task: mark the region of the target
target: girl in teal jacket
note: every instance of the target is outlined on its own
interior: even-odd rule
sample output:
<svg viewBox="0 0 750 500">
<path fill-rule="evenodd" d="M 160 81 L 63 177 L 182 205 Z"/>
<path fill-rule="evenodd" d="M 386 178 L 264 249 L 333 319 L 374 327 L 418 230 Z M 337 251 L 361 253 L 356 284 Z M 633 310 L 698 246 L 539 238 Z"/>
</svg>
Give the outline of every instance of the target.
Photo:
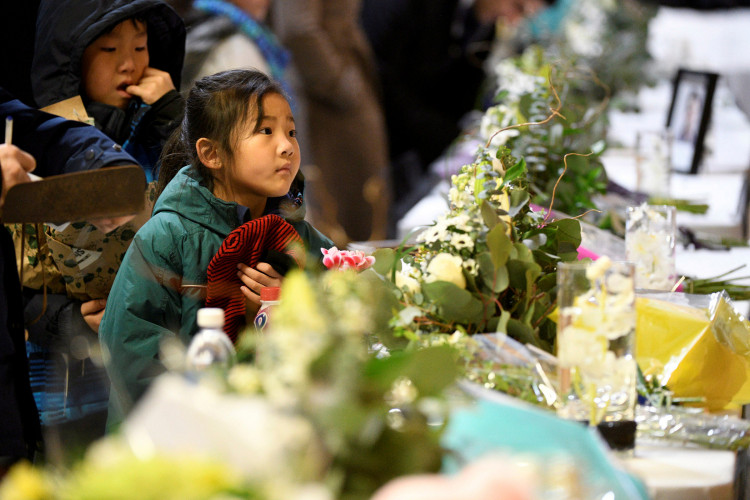
<svg viewBox="0 0 750 500">
<path fill-rule="evenodd" d="M 159 359 L 159 344 L 164 337 L 177 335 L 186 346 L 197 332 L 196 313 L 204 305 L 208 265 L 228 235 L 244 222 L 271 213 L 282 215 L 296 230 L 312 255 L 321 258 L 320 248 L 330 248 L 334 243 L 303 220 L 302 193 L 299 171 L 300 157 L 292 113 L 280 86 L 258 71 L 233 70 L 206 77 L 195 83 L 188 96 L 184 121 L 165 149 L 160 176 L 161 193 L 155 205 L 152 217 L 136 234 L 114 282 L 100 329 L 101 340 L 108 353 L 107 370 L 112 383 L 109 424 L 117 423 L 123 414 L 143 393 L 153 378 L 165 370 Z M 239 273 L 250 314 L 259 307 L 260 288 L 280 285 L 283 276 L 268 263 L 262 262 L 253 268 L 240 264 Z"/>
</svg>

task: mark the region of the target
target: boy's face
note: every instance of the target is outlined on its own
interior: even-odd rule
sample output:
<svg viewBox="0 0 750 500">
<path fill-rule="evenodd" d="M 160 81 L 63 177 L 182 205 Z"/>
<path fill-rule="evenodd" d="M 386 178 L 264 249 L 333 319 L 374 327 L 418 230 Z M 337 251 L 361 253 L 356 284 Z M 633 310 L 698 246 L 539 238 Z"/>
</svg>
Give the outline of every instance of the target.
<svg viewBox="0 0 750 500">
<path fill-rule="evenodd" d="M 126 20 L 117 25 L 112 31 L 101 36 L 95 40 L 85 49 L 82 59 L 82 80 L 84 92 L 92 100 L 123 109 L 127 106 L 132 96 L 125 91 L 126 87 L 138 83 L 149 63 L 149 55 L 147 45 L 147 32 L 146 25 L 140 21 Z"/>
</svg>

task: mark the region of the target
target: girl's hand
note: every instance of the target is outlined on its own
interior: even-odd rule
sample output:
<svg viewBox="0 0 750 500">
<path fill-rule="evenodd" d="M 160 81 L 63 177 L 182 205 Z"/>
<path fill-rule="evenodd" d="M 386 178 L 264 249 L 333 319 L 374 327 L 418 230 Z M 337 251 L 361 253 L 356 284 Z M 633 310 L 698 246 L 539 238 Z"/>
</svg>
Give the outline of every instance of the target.
<svg viewBox="0 0 750 500">
<path fill-rule="evenodd" d="M 244 264 L 238 264 L 238 276 L 242 282 L 241 291 L 249 303 L 248 307 L 257 312 L 260 306 L 260 290 L 265 287 L 276 287 L 281 286 L 283 276 L 274 270 L 274 269 L 269 263 L 261 262 L 254 269 Z"/>
<path fill-rule="evenodd" d="M 81 312 L 84 320 L 92 330 L 98 333 L 100 324 L 105 311 L 106 299 L 96 299 L 81 303 Z"/>
<path fill-rule="evenodd" d="M 140 97 L 145 104 L 152 105 L 169 91 L 175 89 L 173 82 L 169 73 L 148 66 L 144 71 L 142 78 L 137 84 L 126 87 L 126 92 L 134 96 Z"/>
</svg>

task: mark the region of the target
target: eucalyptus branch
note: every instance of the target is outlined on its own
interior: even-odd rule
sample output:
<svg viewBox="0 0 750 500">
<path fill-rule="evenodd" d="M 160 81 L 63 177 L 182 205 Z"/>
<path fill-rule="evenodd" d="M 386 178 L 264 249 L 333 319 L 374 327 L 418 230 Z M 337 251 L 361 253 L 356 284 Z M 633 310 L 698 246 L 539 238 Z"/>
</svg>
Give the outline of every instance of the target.
<svg viewBox="0 0 750 500">
<path fill-rule="evenodd" d="M 550 107 L 550 115 L 545 119 L 541 121 L 516 124 L 505 127 L 493 133 L 485 144 L 485 148 L 489 148 L 493 139 L 502 132 L 512 129 L 536 125 L 542 125 L 547 123 L 552 120 L 556 116 L 558 116 L 565 120 L 567 119 L 561 114 L 559 112 L 562 107 L 562 102 L 555 87 L 552 82 L 551 75 L 548 80 L 550 88 L 557 102 L 557 107 L 554 108 Z"/>
</svg>

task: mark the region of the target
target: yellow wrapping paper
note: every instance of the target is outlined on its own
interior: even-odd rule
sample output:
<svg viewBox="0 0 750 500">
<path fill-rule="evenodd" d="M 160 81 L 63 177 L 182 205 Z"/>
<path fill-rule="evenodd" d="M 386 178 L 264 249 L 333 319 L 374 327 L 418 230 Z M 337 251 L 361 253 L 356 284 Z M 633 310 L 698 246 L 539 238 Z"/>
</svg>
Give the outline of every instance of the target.
<svg viewBox="0 0 750 500">
<path fill-rule="evenodd" d="M 713 307 L 704 309 L 675 304 L 667 301 L 641 297 L 637 298 L 636 357 L 644 374 L 658 376 L 660 382 L 673 391 L 675 397 L 704 397 L 704 402 L 698 404 L 713 411 L 750 403 L 750 363 L 748 363 L 750 326 L 747 321 L 739 317 L 722 294 L 715 294 Z"/>
</svg>

